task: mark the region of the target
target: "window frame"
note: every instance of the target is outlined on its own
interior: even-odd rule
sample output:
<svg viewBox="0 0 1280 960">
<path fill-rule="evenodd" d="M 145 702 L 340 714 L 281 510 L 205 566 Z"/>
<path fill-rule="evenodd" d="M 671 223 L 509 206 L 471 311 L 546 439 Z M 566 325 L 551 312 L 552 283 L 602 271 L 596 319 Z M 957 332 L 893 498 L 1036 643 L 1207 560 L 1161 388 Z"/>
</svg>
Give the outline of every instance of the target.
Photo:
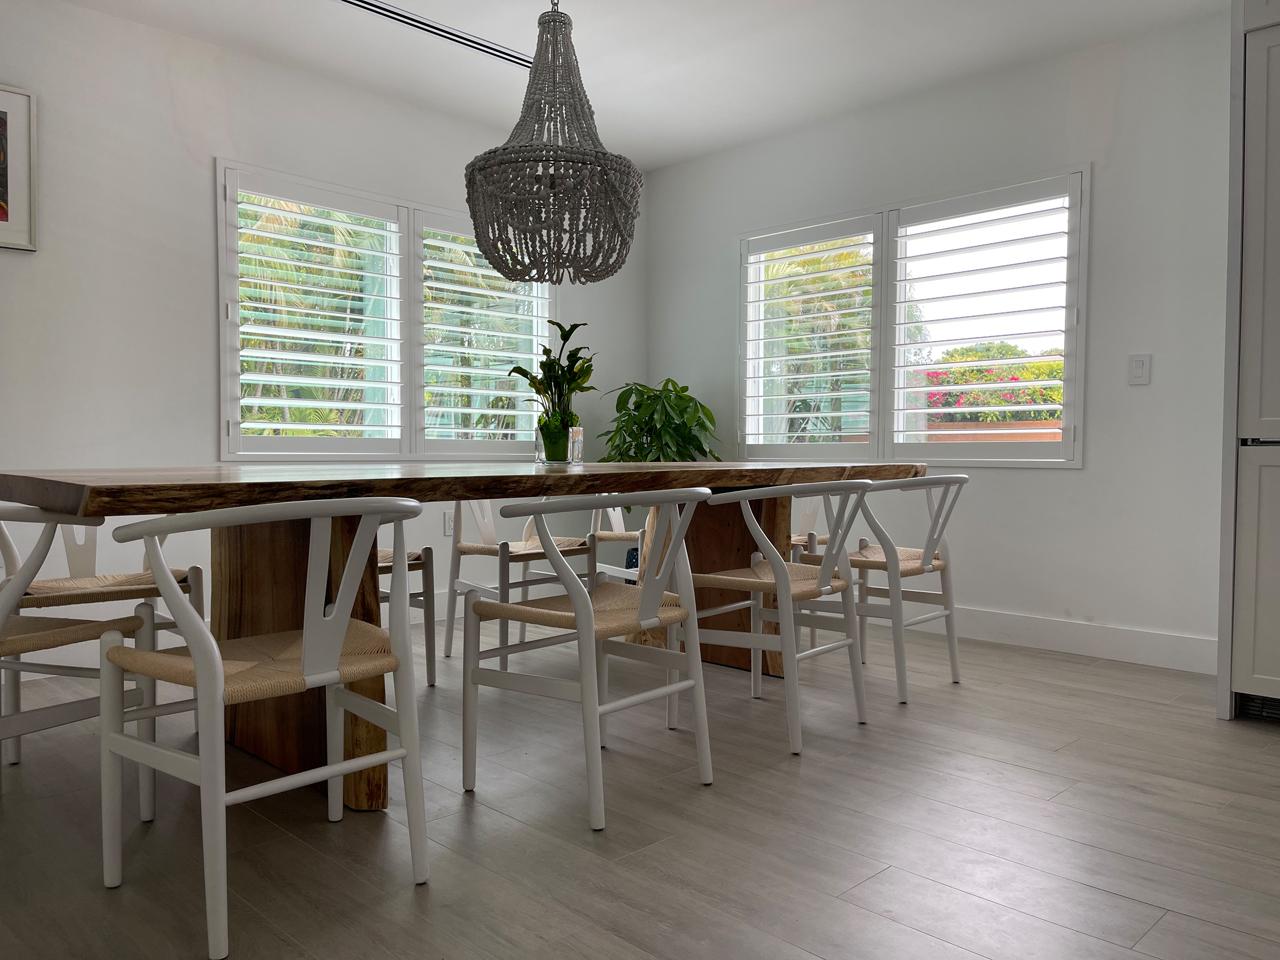
<svg viewBox="0 0 1280 960">
<path fill-rule="evenodd" d="M 474 230 L 465 212 L 349 188 L 220 157 L 215 162 L 218 283 L 219 374 L 219 460 L 224 462 L 447 461 L 528 461 L 534 453 L 534 440 L 428 440 L 425 435 L 425 408 L 422 389 L 425 345 L 422 278 L 422 231 L 427 226 L 471 236 Z M 239 267 L 237 196 L 242 188 L 319 206 L 379 217 L 399 222 L 402 241 L 400 256 L 400 439 L 321 437 L 247 437 L 240 434 L 240 376 Z M 549 286 L 548 313 L 551 320 L 558 317 L 557 288 Z"/>
<path fill-rule="evenodd" d="M 874 461 L 911 461 L 946 467 L 1082 468 L 1085 392 L 1087 289 L 1091 163 L 1082 163 L 1020 181 L 943 196 L 933 196 L 877 206 L 868 211 L 828 220 L 807 220 L 739 235 L 740 265 L 738 284 L 737 447 L 742 460 L 842 460 L 854 449 L 867 449 L 866 459 Z M 956 216 L 1003 204 L 999 197 L 1009 197 L 1012 204 L 1042 183 L 1061 181 L 1068 187 L 1069 205 L 1067 282 L 1064 347 L 1062 439 L 1060 444 L 1026 444 L 1038 449 L 1019 451 L 1014 443 L 948 443 L 950 455 L 942 456 L 936 443 L 894 443 L 894 326 L 897 304 L 897 228 L 901 211 L 912 208 L 932 207 L 930 219 Z M 883 218 L 877 240 L 874 290 L 871 422 L 871 444 L 747 444 L 746 356 L 748 280 L 747 245 L 776 236 L 876 217 Z M 1045 446 L 1053 445 L 1058 456 L 1046 457 Z"/>
</svg>

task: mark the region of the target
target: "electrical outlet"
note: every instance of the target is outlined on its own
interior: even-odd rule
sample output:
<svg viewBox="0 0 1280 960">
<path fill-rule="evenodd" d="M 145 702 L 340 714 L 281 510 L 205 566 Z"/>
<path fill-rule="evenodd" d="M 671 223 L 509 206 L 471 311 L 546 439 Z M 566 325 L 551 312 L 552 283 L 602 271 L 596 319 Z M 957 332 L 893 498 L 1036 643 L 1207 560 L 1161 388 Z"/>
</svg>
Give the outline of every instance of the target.
<svg viewBox="0 0 1280 960">
<path fill-rule="evenodd" d="M 442 511 L 442 519 L 443 535 L 446 537 L 452 537 L 454 530 L 454 516 L 452 510 Z"/>
</svg>

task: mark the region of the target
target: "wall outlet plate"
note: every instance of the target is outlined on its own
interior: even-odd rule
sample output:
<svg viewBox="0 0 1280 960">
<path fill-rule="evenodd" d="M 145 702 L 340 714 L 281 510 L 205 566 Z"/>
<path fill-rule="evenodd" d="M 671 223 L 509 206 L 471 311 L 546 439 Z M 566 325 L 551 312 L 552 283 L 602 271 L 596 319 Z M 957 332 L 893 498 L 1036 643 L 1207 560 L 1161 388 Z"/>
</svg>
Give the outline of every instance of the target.
<svg viewBox="0 0 1280 960">
<path fill-rule="evenodd" d="M 1150 385 L 1151 378 L 1152 354 L 1133 354 L 1128 356 L 1128 384 L 1136 386 L 1141 385 Z"/>
<path fill-rule="evenodd" d="M 454 517 L 452 509 L 442 511 L 442 528 L 444 537 L 452 537 L 454 530 Z"/>
</svg>

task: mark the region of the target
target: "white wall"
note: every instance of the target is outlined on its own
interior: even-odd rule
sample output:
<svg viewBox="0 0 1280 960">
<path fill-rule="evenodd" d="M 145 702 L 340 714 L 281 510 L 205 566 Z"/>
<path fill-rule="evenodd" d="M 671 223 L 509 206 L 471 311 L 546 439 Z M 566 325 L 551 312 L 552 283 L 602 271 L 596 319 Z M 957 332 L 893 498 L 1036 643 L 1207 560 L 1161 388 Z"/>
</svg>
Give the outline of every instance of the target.
<svg viewBox="0 0 1280 960">
<path fill-rule="evenodd" d="M 464 211 L 463 167 L 471 157 L 505 138 L 507 131 L 486 128 L 336 83 L 327 78 L 53 0 L 0 0 L 0 81 L 33 90 L 38 102 L 39 252 L 0 252 L 0 469 L 200 465 L 218 460 L 218 429 L 214 158 L 222 156 L 332 183 Z M 592 324 L 577 337 L 599 350 L 596 380 L 602 391 L 645 375 L 642 252 L 618 276 L 600 285 L 562 289 L 561 319 Z M 593 393 L 580 406 L 589 438 L 608 426 L 610 402 Z M 440 508 L 429 508 L 412 537 L 442 547 Z M 138 556 L 103 536 L 107 569 L 137 569 Z M 199 540 L 172 546 L 175 561 L 207 563 L 207 546 Z M 49 572 L 58 572 L 59 548 Z"/>
<path fill-rule="evenodd" d="M 731 448 L 737 395 L 738 239 L 741 234 L 806 219 L 822 220 L 899 201 L 945 197 L 1029 179 L 1081 162 L 1093 162 L 1084 469 L 976 469 L 951 533 L 966 634 L 1209 672 L 1214 671 L 1226 220 L 1229 20 L 1224 14 L 1058 59 L 958 83 L 668 168 L 650 176 L 648 185 L 650 372 L 686 381 L 720 415 Z M 1153 384 L 1142 389 L 1126 386 L 1126 354 L 1153 352 Z"/>
</svg>

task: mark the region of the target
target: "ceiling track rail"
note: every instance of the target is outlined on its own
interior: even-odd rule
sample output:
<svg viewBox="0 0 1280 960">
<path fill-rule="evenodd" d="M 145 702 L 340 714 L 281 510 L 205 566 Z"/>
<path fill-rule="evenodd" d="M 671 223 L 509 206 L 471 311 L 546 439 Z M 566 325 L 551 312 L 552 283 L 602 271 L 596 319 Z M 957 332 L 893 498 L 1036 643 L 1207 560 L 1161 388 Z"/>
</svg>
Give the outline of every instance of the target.
<svg viewBox="0 0 1280 960">
<path fill-rule="evenodd" d="M 466 47 L 479 52 L 527 69 L 532 66 L 532 58 L 515 50 L 419 16 L 411 12 L 379 0 L 339 0 L 343 3 L 395 22 Z"/>
</svg>

